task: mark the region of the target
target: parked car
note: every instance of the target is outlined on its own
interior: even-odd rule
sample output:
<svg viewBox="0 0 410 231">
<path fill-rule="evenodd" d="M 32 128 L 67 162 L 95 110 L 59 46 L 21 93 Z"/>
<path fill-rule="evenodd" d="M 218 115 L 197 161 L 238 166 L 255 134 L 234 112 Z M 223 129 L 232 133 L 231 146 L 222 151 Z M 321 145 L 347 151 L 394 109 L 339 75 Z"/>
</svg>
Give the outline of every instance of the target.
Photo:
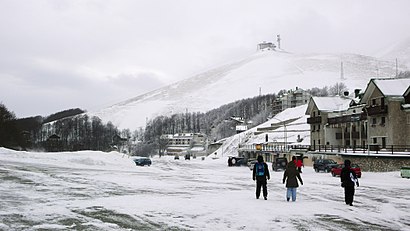
<svg viewBox="0 0 410 231">
<path fill-rule="evenodd" d="M 247 161 L 245 157 L 228 157 L 228 166 L 247 166 Z"/>
<path fill-rule="evenodd" d="M 322 171 L 326 172 L 330 172 L 332 168 L 336 166 L 337 164 L 337 162 L 331 159 L 319 159 L 314 162 L 313 167 L 316 172 Z"/>
<path fill-rule="evenodd" d="M 151 159 L 147 157 L 140 157 L 142 158 L 138 158 L 134 159 L 135 164 L 138 166 L 143 166 L 148 165 L 149 167 L 152 163 Z"/>
<path fill-rule="evenodd" d="M 400 174 L 402 178 L 410 178 L 410 166 L 403 166 L 402 168 L 401 166 Z"/>
<path fill-rule="evenodd" d="M 276 157 L 272 163 L 272 167 L 273 171 L 285 170 L 288 162 L 287 159 L 288 158 L 282 157 Z"/>
<path fill-rule="evenodd" d="M 344 164 L 339 164 L 337 165 L 331 169 L 331 172 L 332 176 L 337 177 L 335 176 L 339 176 L 341 175 L 341 171 L 344 167 Z M 358 178 L 360 178 L 362 174 L 361 171 L 360 167 L 356 164 L 351 164 L 351 168 L 355 173 Z"/>
<path fill-rule="evenodd" d="M 247 164 L 251 171 L 253 170 L 254 166 L 257 162 L 257 160 L 255 159 L 249 159 L 247 163 Z"/>
</svg>

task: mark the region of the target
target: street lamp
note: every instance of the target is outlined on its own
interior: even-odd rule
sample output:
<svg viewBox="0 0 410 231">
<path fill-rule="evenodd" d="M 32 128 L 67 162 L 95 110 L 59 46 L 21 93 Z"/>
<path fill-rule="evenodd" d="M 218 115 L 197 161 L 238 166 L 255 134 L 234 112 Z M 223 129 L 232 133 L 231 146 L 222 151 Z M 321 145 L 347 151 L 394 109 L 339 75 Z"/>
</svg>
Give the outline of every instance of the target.
<svg viewBox="0 0 410 231">
<path fill-rule="evenodd" d="M 283 123 L 284 129 L 284 148 L 287 152 L 287 130 L 285 121 L 283 121 L 277 118 L 273 117 L 272 119 L 275 119 L 282 123 Z"/>
</svg>

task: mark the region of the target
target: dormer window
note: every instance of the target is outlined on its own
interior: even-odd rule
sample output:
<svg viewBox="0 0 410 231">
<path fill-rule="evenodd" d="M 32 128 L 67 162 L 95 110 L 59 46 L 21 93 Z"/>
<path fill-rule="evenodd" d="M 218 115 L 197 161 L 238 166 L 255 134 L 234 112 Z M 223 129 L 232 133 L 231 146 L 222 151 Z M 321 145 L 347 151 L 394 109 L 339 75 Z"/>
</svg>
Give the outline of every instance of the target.
<svg viewBox="0 0 410 231">
<path fill-rule="evenodd" d="M 376 99 L 372 99 L 372 104 L 370 105 L 376 105 Z"/>
</svg>

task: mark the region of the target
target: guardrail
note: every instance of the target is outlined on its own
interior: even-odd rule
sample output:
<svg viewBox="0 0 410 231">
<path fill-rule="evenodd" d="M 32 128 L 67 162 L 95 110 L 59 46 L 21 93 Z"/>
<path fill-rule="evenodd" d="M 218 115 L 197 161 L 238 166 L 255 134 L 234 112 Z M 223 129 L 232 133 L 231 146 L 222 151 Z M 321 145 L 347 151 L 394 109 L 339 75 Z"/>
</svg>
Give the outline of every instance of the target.
<svg viewBox="0 0 410 231">
<path fill-rule="evenodd" d="M 381 145 L 373 144 L 369 144 L 371 145 L 359 146 L 342 146 L 326 145 L 322 145 L 310 146 L 309 151 L 330 152 L 339 152 L 337 153 L 345 152 L 345 153 L 349 152 L 356 153 L 358 152 L 367 153 L 371 152 L 377 154 L 381 153 L 386 154 L 409 154 L 410 156 L 410 145 L 385 145 L 384 147 Z"/>
</svg>

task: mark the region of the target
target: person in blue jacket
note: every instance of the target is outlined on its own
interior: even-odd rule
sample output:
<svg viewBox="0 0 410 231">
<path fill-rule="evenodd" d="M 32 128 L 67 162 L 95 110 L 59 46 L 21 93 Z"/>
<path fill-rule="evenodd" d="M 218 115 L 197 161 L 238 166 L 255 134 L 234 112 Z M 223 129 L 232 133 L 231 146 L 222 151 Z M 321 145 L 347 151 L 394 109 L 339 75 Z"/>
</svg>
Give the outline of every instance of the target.
<svg viewBox="0 0 410 231">
<path fill-rule="evenodd" d="M 267 182 L 270 178 L 270 174 L 269 172 L 268 165 L 264 162 L 263 158 L 260 154 L 257 158 L 257 163 L 255 163 L 253 170 L 253 178 L 254 182 L 256 179 L 256 199 L 259 199 L 261 190 L 261 186 L 263 189 L 263 195 L 265 200 L 267 200 L 268 191 L 267 190 Z"/>
</svg>

